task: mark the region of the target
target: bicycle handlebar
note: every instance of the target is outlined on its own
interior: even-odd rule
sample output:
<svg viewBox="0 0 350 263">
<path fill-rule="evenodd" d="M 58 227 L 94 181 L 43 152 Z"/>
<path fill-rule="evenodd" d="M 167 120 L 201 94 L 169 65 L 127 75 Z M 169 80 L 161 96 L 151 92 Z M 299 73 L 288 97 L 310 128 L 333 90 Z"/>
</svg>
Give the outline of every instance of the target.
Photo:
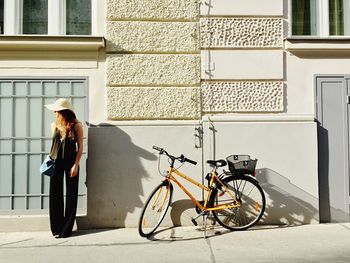
<svg viewBox="0 0 350 263">
<path fill-rule="evenodd" d="M 152 148 L 160 152 L 164 151 L 163 150 L 163 149 L 156 146 L 153 146 Z"/>
<path fill-rule="evenodd" d="M 164 149 L 157 146 L 153 146 L 152 148 L 160 152 L 158 153 L 161 154 L 165 154 L 171 159 L 174 161 L 175 160 L 177 160 L 183 163 L 186 162 L 190 163 L 194 165 L 198 164 L 197 163 L 197 162 L 187 158 L 183 155 L 179 156 L 181 157 L 176 157 L 169 154 Z"/>
<path fill-rule="evenodd" d="M 183 162 L 188 162 L 194 165 L 198 164 L 197 163 L 197 162 L 187 158 L 182 155 L 180 156 L 183 158 Z"/>
</svg>

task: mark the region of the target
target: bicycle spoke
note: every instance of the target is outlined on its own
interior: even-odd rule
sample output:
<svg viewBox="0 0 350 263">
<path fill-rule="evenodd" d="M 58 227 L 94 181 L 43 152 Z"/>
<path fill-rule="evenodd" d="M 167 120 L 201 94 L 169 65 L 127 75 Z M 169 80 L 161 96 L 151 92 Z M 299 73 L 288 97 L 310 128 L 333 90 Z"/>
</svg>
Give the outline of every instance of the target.
<svg viewBox="0 0 350 263">
<path fill-rule="evenodd" d="M 158 186 L 151 195 L 147 201 L 141 215 L 139 222 L 139 232 L 141 236 L 148 236 L 155 231 L 162 221 L 166 213 L 171 201 L 172 193 L 172 186 L 165 182 Z"/>
<path fill-rule="evenodd" d="M 226 179 L 228 180 L 226 185 L 228 189 L 227 191 L 231 191 L 235 197 L 238 202 L 237 207 L 231 208 L 226 207 L 225 209 L 213 211 L 214 216 L 221 225 L 232 230 L 242 230 L 250 227 L 259 221 L 264 211 L 265 203 L 265 198 L 263 193 L 261 189 L 254 180 L 245 176 L 239 176 Z M 231 201 L 233 203 L 236 201 L 220 194 L 217 194 L 215 204 L 218 205 L 223 204 L 227 204 Z"/>
</svg>

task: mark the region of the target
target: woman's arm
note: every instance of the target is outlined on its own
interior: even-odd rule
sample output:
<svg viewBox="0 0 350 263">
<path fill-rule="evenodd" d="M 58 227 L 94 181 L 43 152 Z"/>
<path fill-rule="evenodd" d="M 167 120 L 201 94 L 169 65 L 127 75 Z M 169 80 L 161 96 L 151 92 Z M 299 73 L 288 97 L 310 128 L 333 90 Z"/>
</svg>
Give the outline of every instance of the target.
<svg viewBox="0 0 350 263">
<path fill-rule="evenodd" d="M 51 122 L 51 128 L 52 134 L 53 136 L 56 128 L 56 125 L 54 121 L 52 124 Z"/>
<path fill-rule="evenodd" d="M 81 123 L 79 122 L 75 124 L 74 128 L 76 132 L 77 138 L 78 149 L 74 165 L 73 166 L 71 169 L 70 176 L 73 177 L 77 175 L 80 161 L 83 151 L 83 128 Z"/>
</svg>

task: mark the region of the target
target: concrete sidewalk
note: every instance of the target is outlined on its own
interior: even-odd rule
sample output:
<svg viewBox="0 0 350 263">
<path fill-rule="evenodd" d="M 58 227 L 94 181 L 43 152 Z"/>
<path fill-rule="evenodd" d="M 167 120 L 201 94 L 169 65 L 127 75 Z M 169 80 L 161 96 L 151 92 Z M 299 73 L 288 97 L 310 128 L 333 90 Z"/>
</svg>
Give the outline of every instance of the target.
<svg viewBox="0 0 350 263">
<path fill-rule="evenodd" d="M 291 262 L 295 263 L 302 262 L 343 262 L 350 263 L 350 223 L 330 224 L 308 225 L 292 227 L 283 227 L 261 226 L 244 232 L 229 232 L 218 226 L 213 227 L 208 230 L 208 238 L 204 239 L 203 227 L 179 227 L 159 230 L 151 239 L 140 238 L 136 229 L 131 228 L 125 229 L 78 231 L 71 237 L 66 239 L 55 239 L 50 232 L 34 232 L 0 233 L 0 263 L 27 262 L 44 263 L 67 262 L 71 263 L 80 262 L 177 262 L 235 262 L 239 263 L 250 262 Z"/>
</svg>

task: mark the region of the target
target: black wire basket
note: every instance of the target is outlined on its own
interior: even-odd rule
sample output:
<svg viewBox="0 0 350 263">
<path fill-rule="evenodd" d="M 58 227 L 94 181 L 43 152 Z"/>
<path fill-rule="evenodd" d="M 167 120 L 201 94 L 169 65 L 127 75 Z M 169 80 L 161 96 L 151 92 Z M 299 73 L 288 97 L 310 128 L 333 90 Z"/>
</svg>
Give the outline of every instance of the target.
<svg viewBox="0 0 350 263">
<path fill-rule="evenodd" d="M 251 159 L 249 155 L 231 155 L 226 158 L 230 172 L 236 175 L 245 174 L 255 175 L 254 174 L 257 162 L 257 159 Z"/>
</svg>

